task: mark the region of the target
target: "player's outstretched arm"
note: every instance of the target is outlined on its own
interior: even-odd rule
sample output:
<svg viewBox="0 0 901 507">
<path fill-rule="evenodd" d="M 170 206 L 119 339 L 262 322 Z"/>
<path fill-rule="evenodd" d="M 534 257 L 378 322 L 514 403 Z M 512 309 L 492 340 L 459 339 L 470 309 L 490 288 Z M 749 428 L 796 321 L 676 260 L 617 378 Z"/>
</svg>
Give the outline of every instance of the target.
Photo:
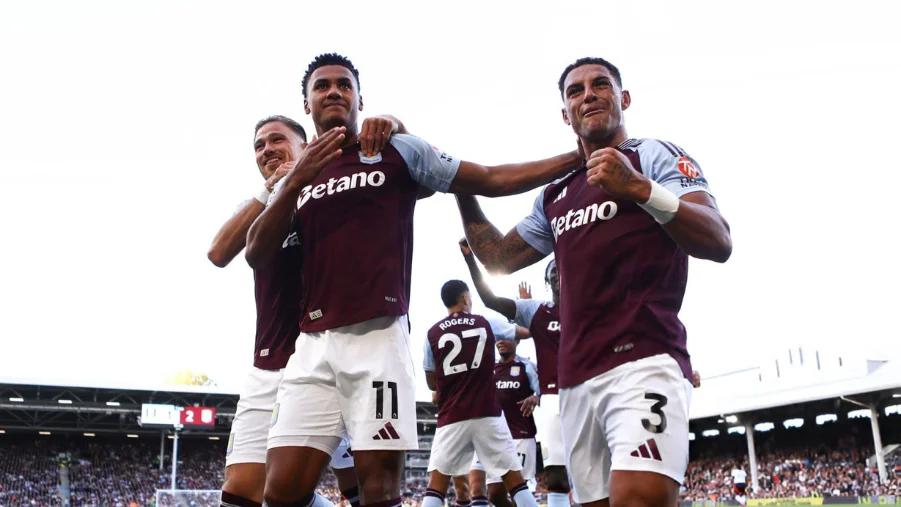
<svg viewBox="0 0 901 507">
<path fill-rule="evenodd" d="M 265 266 L 281 246 L 282 242 L 289 235 L 292 220 L 302 188 L 312 183 L 328 163 L 338 158 L 341 154 L 340 146 L 345 136 L 345 127 L 337 127 L 329 131 L 305 147 L 293 169 L 285 177 L 285 181 L 268 206 L 252 224 L 247 234 L 247 245 L 245 257 L 249 265 L 255 269 Z"/>
<path fill-rule="evenodd" d="M 465 261 L 468 267 L 472 279 L 480 298 L 487 308 L 494 310 L 511 320 L 515 318 L 516 310 L 516 306 L 514 301 L 507 298 L 496 296 L 484 278 L 476 259 L 465 238 L 460 240 L 459 245 Z"/>
<path fill-rule="evenodd" d="M 457 201 L 464 227 L 466 238 L 471 249 L 491 274 L 507 274 L 512 273 L 537 262 L 547 256 L 527 243 L 515 228 L 503 235 L 485 216 L 475 197 L 466 195 L 456 195 Z"/>
<path fill-rule="evenodd" d="M 462 161 L 455 177 L 450 186 L 449 191 L 457 194 L 480 195 L 495 197 L 521 193 L 551 182 L 555 179 L 562 176 L 575 169 L 582 163 L 583 159 L 576 150 L 568 153 L 539 161 L 495 166 L 485 166 L 472 162 Z"/>
<path fill-rule="evenodd" d="M 526 339 L 531 338 L 531 334 L 530 330 L 520 325 L 515 325 L 515 339 Z M 512 319 L 516 317 L 511 317 Z M 515 308 L 515 302 L 514 305 Z"/>
<path fill-rule="evenodd" d="M 270 194 L 275 186 L 294 166 L 294 161 L 289 161 L 278 168 L 275 172 L 265 183 L 259 194 L 242 204 L 238 211 L 222 226 L 216 235 L 208 252 L 208 258 L 216 267 L 224 268 L 245 248 L 248 231 L 253 222 L 264 210 Z"/>
</svg>

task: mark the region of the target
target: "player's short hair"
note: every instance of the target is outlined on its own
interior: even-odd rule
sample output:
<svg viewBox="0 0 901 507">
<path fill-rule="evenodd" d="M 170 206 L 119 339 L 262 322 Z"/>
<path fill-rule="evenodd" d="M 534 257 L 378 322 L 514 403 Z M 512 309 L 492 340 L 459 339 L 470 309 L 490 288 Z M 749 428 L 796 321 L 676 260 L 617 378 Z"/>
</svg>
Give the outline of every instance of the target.
<svg viewBox="0 0 901 507">
<path fill-rule="evenodd" d="M 551 261 L 547 264 L 545 272 L 545 281 L 549 283 L 550 281 L 550 274 L 551 270 L 555 265 L 556 267 L 556 263 L 555 259 L 551 259 Z"/>
<path fill-rule="evenodd" d="M 359 72 L 348 58 L 336 53 L 325 53 L 316 57 L 308 66 L 302 80 L 302 92 L 304 97 L 307 97 L 309 80 L 314 71 L 324 66 L 335 65 L 343 66 L 351 71 L 356 81 L 358 90 L 360 89 Z"/>
<path fill-rule="evenodd" d="M 286 125 L 300 136 L 305 143 L 307 140 L 307 136 L 304 128 L 299 123 L 292 119 L 281 115 L 273 115 L 260 120 L 255 127 L 255 135 L 257 134 L 260 128 L 269 123 L 278 121 Z"/>
<path fill-rule="evenodd" d="M 600 65 L 606 67 L 610 72 L 619 87 L 622 88 L 622 79 L 619 69 L 614 65 L 605 59 L 597 57 L 583 57 L 566 67 L 560 77 L 558 83 L 559 90 L 562 98 L 564 94 L 564 82 L 569 73 L 576 68 L 585 65 Z"/>
<path fill-rule="evenodd" d="M 441 298 L 446 308 L 451 308 L 457 304 L 461 295 L 470 291 L 467 284 L 460 280 L 450 280 L 443 285 L 441 291 Z"/>
</svg>

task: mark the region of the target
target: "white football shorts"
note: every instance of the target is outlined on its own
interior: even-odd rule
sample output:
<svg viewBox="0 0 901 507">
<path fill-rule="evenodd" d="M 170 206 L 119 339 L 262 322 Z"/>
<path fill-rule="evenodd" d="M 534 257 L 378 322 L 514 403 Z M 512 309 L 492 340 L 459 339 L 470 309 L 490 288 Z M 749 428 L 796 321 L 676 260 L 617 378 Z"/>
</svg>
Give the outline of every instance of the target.
<svg viewBox="0 0 901 507">
<path fill-rule="evenodd" d="M 278 389 L 284 370 L 265 370 L 254 367 L 249 373 L 239 399 L 228 442 L 226 453 L 226 466 L 242 463 L 256 463 L 265 464 L 270 421 L 276 401 Z M 332 456 L 331 466 L 338 469 L 353 467 L 353 458 L 349 451 L 347 439 L 342 437 L 341 443 Z"/>
<path fill-rule="evenodd" d="M 560 403 L 559 394 L 541 395 L 541 405 L 535 409 L 535 420 L 537 428 L 537 437 L 541 447 L 543 465 L 547 467 L 552 466 L 565 466 L 565 456 L 563 444 L 562 428 L 559 407 Z"/>
<path fill-rule="evenodd" d="M 560 389 L 560 409 L 567 469 L 573 486 L 573 501 L 581 504 L 609 498 L 611 470 L 642 471 L 663 474 L 682 484 L 689 459 L 689 407 L 693 386 L 684 376 L 677 362 L 668 355 L 658 355 L 621 365 L 572 388 Z"/>
<path fill-rule="evenodd" d="M 537 460 L 537 450 L 536 441 L 533 437 L 526 439 L 522 439 L 514 440 L 514 445 L 516 450 L 517 456 L 522 468 L 521 472 L 524 480 L 528 481 L 534 478 L 536 474 Z M 478 470 L 486 472 L 486 484 L 493 484 L 502 482 L 501 476 L 488 473 L 482 464 L 477 453 L 471 466 L 471 470 Z"/>
<path fill-rule="evenodd" d="M 412 450 L 418 448 L 413 362 L 409 351 L 409 330 L 406 316 L 377 318 L 361 323 L 316 333 L 300 333 L 296 343 L 295 352 L 288 361 L 278 393 L 269 431 L 268 447 L 305 446 L 310 437 L 336 437 L 335 444 L 347 433 L 354 451 L 379 450 Z M 333 453 L 335 448 L 321 450 Z"/>
<path fill-rule="evenodd" d="M 486 417 L 461 421 L 437 428 L 432 445 L 428 468 L 429 472 L 436 470 L 442 474 L 452 477 L 468 474 L 475 455 L 480 456 L 482 465 L 488 473 L 500 477 L 512 470 L 521 470 L 522 466 L 517 454 L 513 439 L 503 416 L 497 417 Z"/>
</svg>

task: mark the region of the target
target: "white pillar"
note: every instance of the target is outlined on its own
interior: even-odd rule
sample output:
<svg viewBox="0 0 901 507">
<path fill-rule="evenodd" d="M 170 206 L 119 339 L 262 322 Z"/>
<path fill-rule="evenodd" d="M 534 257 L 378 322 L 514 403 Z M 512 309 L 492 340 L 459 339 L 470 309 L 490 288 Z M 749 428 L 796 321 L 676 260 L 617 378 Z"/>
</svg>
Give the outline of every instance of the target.
<svg viewBox="0 0 901 507">
<path fill-rule="evenodd" d="M 870 406 L 870 415 L 873 437 L 876 459 L 880 481 L 881 483 L 885 483 L 888 479 L 886 469 L 883 453 L 883 447 L 880 432 L 878 420 L 879 413 L 875 406 Z"/>
<path fill-rule="evenodd" d="M 159 469 L 162 472 L 164 468 L 165 446 L 165 431 L 161 430 L 160 446 Z"/>
<path fill-rule="evenodd" d="M 173 491 L 176 489 L 177 463 L 178 459 L 178 430 L 176 429 L 174 433 L 172 460 L 171 487 Z"/>
<path fill-rule="evenodd" d="M 751 479 L 751 483 L 755 497 L 758 493 L 759 489 L 759 480 L 754 435 L 754 426 L 752 422 L 745 422 L 745 431 L 748 449 L 748 454 Z"/>
</svg>

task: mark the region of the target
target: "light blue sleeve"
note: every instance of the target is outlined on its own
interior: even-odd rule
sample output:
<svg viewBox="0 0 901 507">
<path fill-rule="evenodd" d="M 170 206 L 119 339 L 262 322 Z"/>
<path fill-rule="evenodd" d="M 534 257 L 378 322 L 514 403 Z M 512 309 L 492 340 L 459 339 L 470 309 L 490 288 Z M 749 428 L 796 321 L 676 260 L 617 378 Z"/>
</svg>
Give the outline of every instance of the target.
<svg viewBox="0 0 901 507">
<path fill-rule="evenodd" d="M 449 190 L 450 186 L 456 175 L 460 164 L 460 160 L 455 159 L 444 152 L 430 145 L 418 137 L 401 134 L 394 134 L 389 141 L 400 154 L 407 164 L 411 177 L 420 184 L 433 190 L 445 193 Z"/>
<path fill-rule="evenodd" d="M 537 396 L 541 396 L 540 388 L 540 384 L 537 372 L 537 369 L 534 363 L 527 359 L 524 359 L 523 361 L 525 365 L 527 375 L 528 375 L 530 386 L 533 391 Z"/>
<path fill-rule="evenodd" d="M 677 145 L 669 142 L 648 139 L 638 145 L 639 158 L 643 173 L 648 177 L 673 193 L 678 197 L 697 191 L 703 191 L 710 193 L 708 182 L 696 160 L 691 157 Z"/>
<path fill-rule="evenodd" d="M 519 299 L 515 301 L 516 312 L 514 319 L 514 323 L 525 328 L 530 329 L 532 320 L 538 308 L 541 306 L 542 302 L 531 299 Z"/>
<path fill-rule="evenodd" d="M 488 320 L 496 340 L 507 340 L 511 341 L 515 339 L 515 325 L 497 318 L 492 318 L 486 317 L 486 320 Z"/>
<path fill-rule="evenodd" d="M 546 186 L 540 192 L 536 199 L 531 213 L 516 225 L 516 229 L 522 238 L 531 246 L 545 255 L 550 255 L 553 251 L 554 237 L 549 223 L 543 209 L 543 203 Z"/>
<path fill-rule="evenodd" d="M 428 339 L 425 339 L 424 342 L 423 366 L 425 371 L 436 371 L 435 359 Z"/>
</svg>

